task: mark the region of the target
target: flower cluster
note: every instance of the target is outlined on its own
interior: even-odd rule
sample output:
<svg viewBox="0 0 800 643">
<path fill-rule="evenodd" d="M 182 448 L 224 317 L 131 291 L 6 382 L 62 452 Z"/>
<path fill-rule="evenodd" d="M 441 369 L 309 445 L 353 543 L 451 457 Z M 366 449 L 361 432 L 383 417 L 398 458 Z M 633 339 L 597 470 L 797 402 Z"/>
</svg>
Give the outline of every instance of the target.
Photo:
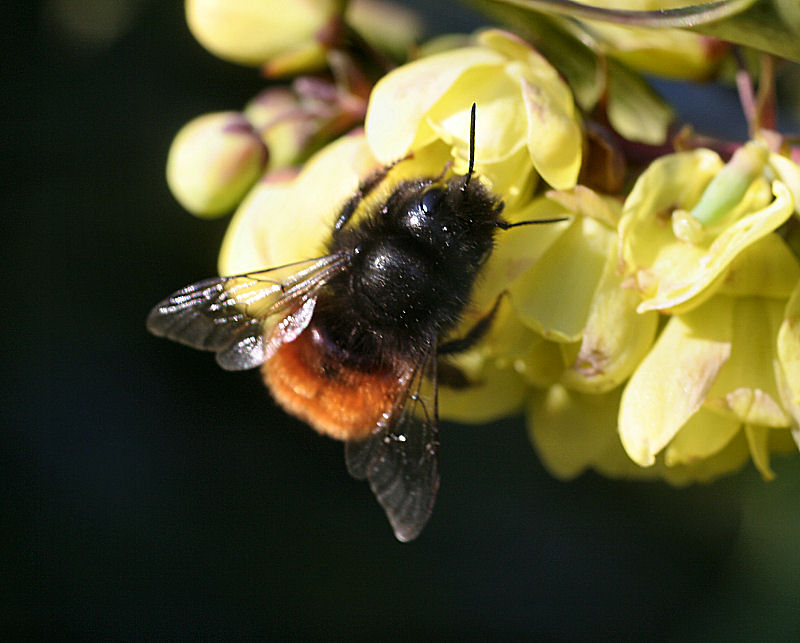
<svg viewBox="0 0 800 643">
<path fill-rule="evenodd" d="M 752 139 L 728 155 L 690 143 L 681 151 L 654 154 L 645 167 L 626 164 L 623 150 L 637 124 L 637 106 L 626 108 L 627 119 L 609 113 L 609 93 L 636 98 L 643 82 L 630 67 L 696 79 L 715 73 L 726 44 L 685 32 L 656 32 L 591 23 L 618 67 L 609 66 L 608 85 L 587 105 L 573 79 L 583 77 L 574 70 L 557 69 L 527 41 L 493 28 L 467 38 L 444 39 L 422 50 L 426 54 L 368 82 L 354 55 L 330 34 L 355 25 L 336 1 L 297 2 L 290 13 L 266 0 L 222 2 L 188 0 L 187 11 L 193 32 L 208 49 L 232 60 L 295 73 L 330 65 L 332 77 L 298 78 L 291 88 L 272 87 L 241 111 L 201 116 L 178 133 L 168 160 L 168 179 L 174 194 L 192 213 L 213 217 L 236 208 L 219 256 L 220 274 L 235 274 L 322 255 L 337 210 L 373 169 L 400 159 L 374 197 L 378 199 L 404 178 L 466 172 L 469 155 L 469 108 L 476 102 L 475 174 L 506 203 L 503 216 L 509 223 L 559 218 L 563 221 L 501 232 L 456 337 L 500 301 L 489 333 L 470 350 L 447 358 L 467 384 L 439 390 L 439 411 L 443 418 L 479 423 L 524 411 L 531 439 L 544 463 L 557 477 L 570 478 L 590 467 L 610 476 L 663 478 L 675 483 L 706 480 L 739 468 L 750 459 L 765 478 L 771 478 L 770 455 L 800 447 L 800 264 L 791 237 L 800 211 L 800 170 L 784 140 L 774 132 L 752 131 Z M 620 164 L 628 182 L 595 180 L 598 157 Z M 599 126 L 608 145 L 601 153 L 593 141 Z M 354 2 L 364 11 L 390 11 L 387 7 Z M 413 22 L 398 20 L 404 35 L 414 31 Z M 364 120 L 364 127 L 332 140 Z M 667 136 L 660 124 L 655 138 Z"/>
</svg>

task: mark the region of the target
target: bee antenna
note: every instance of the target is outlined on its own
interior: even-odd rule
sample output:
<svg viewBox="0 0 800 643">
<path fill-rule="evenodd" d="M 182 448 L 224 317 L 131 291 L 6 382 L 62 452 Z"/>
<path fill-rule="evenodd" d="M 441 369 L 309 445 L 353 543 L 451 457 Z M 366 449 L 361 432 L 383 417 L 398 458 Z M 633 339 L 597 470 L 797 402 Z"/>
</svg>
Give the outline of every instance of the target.
<svg viewBox="0 0 800 643">
<path fill-rule="evenodd" d="M 465 183 L 465 188 L 469 183 L 474 170 L 475 144 L 476 109 L 476 103 L 473 102 L 471 109 L 470 124 L 469 147 L 469 161 L 468 170 Z"/>
<path fill-rule="evenodd" d="M 529 220 L 511 223 L 501 220 L 496 221 L 495 226 L 503 230 L 507 230 L 516 227 L 527 225 L 556 223 L 569 220 L 569 217 L 559 217 L 555 218 L 533 220 Z"/>
</svg>

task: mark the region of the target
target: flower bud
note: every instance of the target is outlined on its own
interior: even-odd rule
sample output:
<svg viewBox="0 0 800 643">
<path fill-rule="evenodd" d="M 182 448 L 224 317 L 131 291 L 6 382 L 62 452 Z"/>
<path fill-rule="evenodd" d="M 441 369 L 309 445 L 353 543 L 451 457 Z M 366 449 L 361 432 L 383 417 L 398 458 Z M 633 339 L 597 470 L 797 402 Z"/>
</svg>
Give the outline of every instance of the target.
<svg viewBox="0 0 800 643">
<path fill-rule="evenodd" d="M 345 16 L 347 23 L 356 29 L 373 47 L 386 52 L 398 59 L 405 59 L 410 49 L 419 39 L 423 31 L 423 24 L 417 15 L 405 6 L 379 0 L 350 0 L 347 5 Z"/>
<path fill-rule="evenodd" d="M 277 0 L 186 0 L 187 22 L 195 38 L 207 49 L 214 54 L 229 61 L 250 65 L 263 65 L 277 59 L 284 59 L 280 66 L 283 71 L 289 66 L 295 71 L 319 68 L 324 62 L 324 46 L 315 37 L 330 21 L 338 16 L 341 3 L 336 0 L 293 0 L 289 2 Z M 287 63 L 289 59 L 293 61 L 291 65 Z"/>
<path fill-rule="evenodd" d="M 245 106 L 244 114 L 255 130 L 259 133 L 269 152 L 268 171 L 292 165 L 298 162 L 306 151 L 309 141 L 316 132 L 319 119 L 315 119 L 304 110 L 294 92 L 284 87 L 271 87 L 258 95 Z"/>
<path fill-rule="evenodd" d="M 713 76 L 729 49 L 728 44 L 710 37 L 677 29 L 638 28 L 618 25 L 607 22 L 587 21 L 591 26 L 592 32 L 603 39 L 603 44 L 608 54 L 642 73 L 651 74 L 673 79 L 701 81 Z"/>
<path fill-rule="evenodd" d="M 726 214 L 735 208 L 742 199 L 755 178 L 761 173 L 768 157 L 768 151 L 764 146 L 751 141 L 736 151 L 731 159 L 714 177 L 704 191 L 697 204 L 691 209 L 690 214 L 704 225 L 714 224 Z"/>
<path fill-rule="evenodd" d="M 268 155 L 266 148 L 249 123 L 239 112 L 219 112 L 198 117 L 183 127 L 176 136 L 170 149 L 167 162 L 167 181 L 174 196 L 185 208 L 197 216 L 212 218 L 230 211 L 241 199 L 262 173 L 266 165 Z"/>
</svg>

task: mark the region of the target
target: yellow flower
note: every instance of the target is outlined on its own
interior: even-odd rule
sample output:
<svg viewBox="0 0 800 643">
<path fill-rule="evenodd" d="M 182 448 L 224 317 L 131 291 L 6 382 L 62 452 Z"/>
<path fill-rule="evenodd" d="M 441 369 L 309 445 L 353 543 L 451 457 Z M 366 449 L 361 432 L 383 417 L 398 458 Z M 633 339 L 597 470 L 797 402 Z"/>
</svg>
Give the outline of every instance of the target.
<svg viewBox="0 0 800 643">
<path fill-rule="evenodd" d="M 664 457 L 658 457 L 652 466 L 643 467 L 631 460 L 621 444 L 618 429 L 618 413 L 622 387 L 601 395 L 594 395 L 570 391 L 561 385 L 554 385 L 546 390 L 533 392 L 528 401 L 528 428 L 531 439 L 543 463 L 555 477 L 570 480 L 590 468 L 610 477 L 651 480 L 663 479 L 678 486 L 692 482 L 704 482 L 739 469 L 749 457 L 747 440 L 743 432 L 739 432 L 723 446 L 703 459 L 666 463 Z M 697 422 L 709 421 L 713 425 L 713 413 L 709 419 L 702 410 L 698 413 Z M 692 427 L 687 423 L 687 436 Z M 703 438 L 702 432 L 695 437 Z"/>
<path fill-rule="evenodd" d="M 531 387 L 548 387 L 557 384 L 573 391 L 594 394 L 610 391 L 628 378 L 650 348 L 655 335 L 658 316 L 655 312 L 636 313 L 638 294 L 621 287 L 621 278 L 617 271 L 617 246 L 615 226 L 621 208 L 619 203 L 578 185 L 574 190 L 551 193 L 505 215 L 510 222 L 563 217 L 569 221 L 545 226 L 527 226 L 503 233 L 475 291 L 463 328 L 470 328 L 479 312 L 488 310 L 500 293 L 505 293 L 487 338 L 468 352 L 449 358 L 461 371 L 469 385 L 453 393 L 443 386 L 442 417 L 464 421 L 481 421 L 514 411 L 530 394 L 520 398 L 520 381 Z M 508 390 L 508 398 L 496 395 L 496 390 Z"/>
<path fill-rule="evenodd" d="M 547 349 L 539 348 L 516 358 L 516 366 L 521 372 L 532 374 L 531 384 L 538 384 L 542 381 L 538 373 L 542 350 L 558 350 L 563 368 L 557 379 L 571 389 L 587 392 L 603 392 L 613 388 L 626 379 L 650 347 L 656 330 L 657 317 L 656 313 L 636 313 L 638 295 L 621 287 L 622 280 L 617 271 L 617 244 L 616 225 L 621 207 L 617 201 L 602 197 L 581 185 L 568 192 L 552 192 L 523 209 L 508 213 L 511 221 L 568 216 L 572 222 L 545 226 L 527 227 L 505 234 L 487 268 L 487 275 L 476 293 L 476 302 L 486 300 L 499 289 L 506 288 L 519 320 L 524 326 L 555 345 Z"/>
<path fill-rule="evenodd" d="M 167 162 L 167 180 L 173 195 L 186 209 L 198 216 L 209 218 L 225 214 L 235 207 L 264 170 L 268 157 L 267 149 L 244 116 L 237 112 L 219 112 L 195 118 L 181 129 L 172 143 Z"/>
<path fill-rule="evenodd" d="M 384 162 L 390 162 L 439 140 L 451 147 L 458 172 L 465 172 L 468 155 L 469 113 L 473 102 L 478 104 L 475 155 L 476 169 L 508 203 L 526 196 L 531 186 L 532 169 L 554 187 L 564 189 L 574 186 L 580 169 L 582 136 L 571 93 L 554 68 L 528 44 L 503 31 L 489 30 L 478 35 L 474 46 L 458 48 L 429 56 L 398 68 L 380 80 L 373 90 L 366 119 L 367 138 L 375 156 Z"/>
<path fill-rule="evenodd" d="M 754 463 L 766 478 L 773 476 L 769 467 L 770 440 L 786 444 L 794 420 L 782 403 L 780 365 L 777 340 L 789 297 L 800 278 L 800 264 L 782 240 L 771 233 L 741 255 L 730 275 L 722 284 L 716 295 L 698 307 L 670 319 L 653 348 L 631 377 L 620 402 L 619 427 L 621 441 L 630 458 L 642 466 L 651 466 L 663 450 L 665 466 L 701 462 L 720 451 L 743 430 Z"/>
<path fill-rule="evenodd" d="M 654 162 L 640 177 L 626 201 L 620 225 L 620 259 L 630 284 L 643 295 L 639 311 L 681 312 L 696 307 L 711 296 L 725 279 L 733 261 L 743 252 L 786 221 L 796 206 L 791 186 L 774 170 L 776 160 L 791 182 L 794 175 L 800 176 L 800 168 L 782 163 L 785 159 L 769 152 L 761 143 L 751 142 L 740 149 L 725 166 L 716 153 L 703 149 L 665 156 Z"/>
</svg>

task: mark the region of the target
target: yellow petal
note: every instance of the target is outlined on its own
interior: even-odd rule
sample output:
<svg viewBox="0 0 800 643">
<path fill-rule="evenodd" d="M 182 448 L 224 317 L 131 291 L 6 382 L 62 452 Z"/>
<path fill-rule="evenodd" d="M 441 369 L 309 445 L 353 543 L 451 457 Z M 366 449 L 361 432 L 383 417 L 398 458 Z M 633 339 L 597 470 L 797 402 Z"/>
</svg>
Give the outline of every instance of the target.
<svg viewBox="0 0 800 643">
<path fill-rule="evenodd" d="M 570 88 L 550 62 L 527 42 L 507 31 L 496 29 L 488 29 L 479 33 L 476 39 L 479 43 L 503 54 L 510 63 L 515 74 L 520 74 L 532 84 L 543 87 L 550 95 L 553 102 L 557 105 L 559 109 L 572 115 L 574 110 L 574 103 Z"/>
<path fill-rule="evenodd" d="M 527 118 L 527 145 L 534 167 L 544 180 L 557 189 L 568 189 L 576 184 L 582 158 L 582 134 L 571 112 L 565 110 L 553 100 L 553 96 L 544 88 L 521 78 L 521 90 Z"/>
<path fill-rule="evenodd" d="M 674 236 L 671 226 L 666 224 L 665 216 L 677 208 L 691 208 L 705 185 L 720 167 L 717 156 L 703 149 L 690 153 L 673 155 L 655 162 L 640 179 L 626 202 L 620 228 L 622 262 L 645 298 L 638 310 L 655 310 L 679 312 L 700 304 L 722 284 L 732 262 L 746 249 L 770 233 L 789 217 L 793 207 L 790 193 L 782 183 L 775 181 L 772 186 L 773 200 L 769 203 L 763 179 L 754 180 L 741 203 L 716 226 L 709 228 L 705 238 L 690 243 Z"/>
<path fill-rule="evenodd" d="M 527 387 L 522 378 L 511 369 L 498 369 L 491 361 L 486 364 L 479 377 L 473 384 L 465 388 L 452 388 L 440 385 L 438 401 L 440 418 L 467 423 L 486 423 L 517 412 L 521 407 L 527 391 Z"/>
<path fill-rule="evenodd" d="M 377 165 L 362 135 L 344 137 L 331 144 L 312 157 L 292 183 L 277 186 L 270 182 L 259 184 L 250 194 L 232 219 L 225 237 L 219 262 L 221 274 L 236 274 L 250 270 L 279 266 L 324 255 L 338 211 L 357 188 L 360 178 L 365 176 Z"/>
<path fill-rule="evenodd" d="M 688 313 L 674 317 L 667 324 L 653 348 L 634 373 L 625 388 L 620 406 L 619 426 L 622 443 L 631 458 L 642 466 L 651 466 L 655 461 L 655 457 L 675 436 L 681 427 L 698 411 L 720 370 L 730 356 L 732 335 L 732 301 L 726 298 L 719 297 Z"/>
<path fill-rule="evenodd" d="M 649 350 L 654 340 L 659 316 L 655 312 L 637 313 L 636 308 L 639 298 L 635 292 L 622 286 L 622 280 L 617 270 L 616 245 L 612 243 L 609 247 L 608 258 L 595 292 L 592 296 L 589 313 L 583 332 L 579 351 L 574 360 L 564 372 L 562 382 L 570 388 L 587 393 L 599 393 L 611 390 L 627 379 Z"/>
<path fill-rule="evenodd" d="M 616 242 L 616 236 L 612 230 L 593 219 L 584 217 L 576 220 L 542 255 L 539 261 L 513 283 L 509 289 L 515 308 L 523 322 L 547 338 L 562 342 L 575 342 L 581 339 L 591 308 L 592 299 L 604 270 L 610 250 Z"/>
<path fill-rule="evenodd" d="M 524 145 L 526 134 L 526 123 L 522 117 L 518 81 L 507 73 L 505 66 L 489 65 L 476 65 L 466 71 L 450 85 L 446 94 L 426 114 L 425 120 L 436 136 L 456 149 L 455 155 L 467 160 L 468 154 L 471 104 L 476 103 L 475 159 L 483 163 L 491 164 L 507 159 L 514 154 Z"/>
<path fill-rule="evenodd" d="M 484 47 L 467 47 L 440 53 L 405 65 L 394 70 L 382 78 L 372 90 L 365 125 L 367 139 L 374 155 L 382 161 L 387 163 L 402 157 L 413 147 L 426 144 L 435 137 L 434 132 L 423 122 L 428 112 L 450 88 L 462 74 L 471 69 L 483 67 L 495 67 L 499 69 L 505 59 L 499 54 Z M 456 106 L 460 109 L 470 109 L 472 100 Z M 479 112 L 476 128 L 480 131 L 482 119 Z M 469 132 L 468 125 L 463 135 L 468 138 Z"/>
<path fill-rule="evenodd" d="M 546 340 L 537 333 L 531 333 L 532 337 L 525 351 L 520 352 L 511 362 L 514 369 L 529 385 L 541 388 L 552 386 L 561 378 L 565 365 L 560 344 Z"/>
<path fill-rule="evenodd" d="M 785 304 L 780 300 L 753 298 L 734 298 L 732 302 L 733 339 L 730 357 L 721 370 L 707 396 L 706 406 L 741 422 L 772 427 L 788 427 L 791 419 L 789 415 L 781 406 L 775 375 L 777 361 L 776 350 L 776 339 Z"/>
<path fill-rule="evenodd" d="M 765 480 L 771 480 L 776 476 L 770 467 L 770 456 L 769 447 L 770 429 L 763 426 L 749 424 L 745 426 L 745 434 L 752 459 L 754 464 Z"/>
<path fill-rule="evenodd" d="M 493 304 L 496 297 L 531 268 L 568 228 L 571 224 L 567 221 L 558 223 L 521 226 L 505 231 L 498 232 L 496 246 L 473 293 L 473 305 L 479 310 L 488 310 Z M 571 214 L 561 206 L 546 198 L 538 198 L 523 208 L 504 211 L 503 218 L 510 223 L 564 217 Z"/>
<path fill-rule="evenodd" d="M 771 233 L 744 250 L 731 264 L 724 281 L 720 285 L 718 293 L 739 297 L 762 297 L 786 299 L 790 297 L 800 277 L 800 262 L 782 238 L 777 233 Z"/>
<path fill-rule="evenodd" d="M 768 163 L 777 176 L 787 187 L 793 197 L 794 203 L 794 210 L 796 214 L 800 215 L 800 166 L 792 160 L 777 154 L 772 153 L 769 157 Z"/>
<path fill-rule="evenodd" d="M 577 185 L 569 190 L 551 190 L 546 193 L 547 198 L 557 202 L 570 211 L 580 215 L 594 218 L 615 229 L 619 223 L 622 205 L 617 198 L 602 195 L 583 185 Z"/>
<path fill-rule="evenodd" d="M 616 425 L 616 410 L 619 404 L 619 390 L 600 395 L 589 395 L 573 392 L 557 385 L 546 391 L 538 391 L 532 394 L 528 408 L 528 427 L 530 438 L 545 466 L 554 476 L 564 479 L 573 478 L 589 467 L 605 475 L 617 478 L 648 480 L 662 478 L 675 485 L 684 485 L 694 482 L 705 482 L 741 468 L 749 458 L 748 448 L 743 431 L 737 431 L 722 447 L 705 457 L 696 457 L 684 463 L 674 461 L 668 466 L 660 456 L 651 467 L 641 467 L 631 460 L 622 447 Z"/>
<path fill-rule="evenodd" d="M 790 404 L 789 408 L 795 410 L 795 421 L 800 424 L 800 282 L 799 280 L 786 306 L 783 319 L 777 336 L 777 354 L 780 365 L 785 391 L 783 395 L 784 400 Z"/>
<path fill-rule="evenodd" d="M 688 464 L 677 464 L 667 467 L 660 460 L 654 469 L 659 470 L 660 476 L 673 485 L 684 485 L 696 482 L 708 482 L 721 476 L 741 469 L 749 460 L 749 451 L 744 431 L 739 431 L 721 450 L 707 458 Z"/>
<path fill-rule="evenodd" d="M 488 188 L 496 194 L 501 195 L 505 205 L 504 216 L 507 218 L 509 212 L 529 205 L 538 183 L 538 176 L 533 170 L 529 154 L 526 147 L 520 147 L 517 152 L 509 157 L 493 163 L 485 163 L 476 157 L 475 164 L 475 171 L 485 182 Z M 468 167 L 468 160 L 459 156 L 454 156 L 453 172 L 457 174 L 466 174 Z M 454 149 L 451 153 L 456 154 L 462 153 Z"/>
<path fill-rule="evenodd" d="M 531 395 L 527 417 L 529 436 L 543 463 L 551 474 L 562 479 L 574 478 L 586 469 L 603 460 L 616 449 L 618 453 L 622 453 L 616 431 L 616 419 L 619 397 L 619 391 L 604 395 L 588 395 L 569 391 L 560 385 L 555 385 L 545 391 L 537 391 Z"/>
<path fill-rule="evenodd" d="M 270 212 L 282 204 L 291 188 L 291 182 L 294 177 L 287 173 L 280 176 L 278 180 L 268 180 L 260 182 L 250 192 L 232 217 L 223 240 L 218 261 L 219 274 L 225 276 L 260 270 L 281 265 L 270 251 L 268 222 L 272 219 Z"/>
<path fill-rule="evenodd" d="M 280 265 L 320 256 L 326 253 L 326 246 L 339 210 L 357 189 L 360 180 L 378 165 L 370 153 L 364 137 L 360 135 L 341 138 L 310 159 L 294 182 L 291 191 L 283 202 L 270 209 L 268 228 L 270 254 Z"/>
<path fill-rule="evenodd" d="M 742 427 L 742 421 L 701 408 L 698 412 L 687 421 L 667 447 L 665 451 L 665 464 L 669 467 L 677 465 L 695 464 L 719 452 L 732 440 Z"/>
</svg>

